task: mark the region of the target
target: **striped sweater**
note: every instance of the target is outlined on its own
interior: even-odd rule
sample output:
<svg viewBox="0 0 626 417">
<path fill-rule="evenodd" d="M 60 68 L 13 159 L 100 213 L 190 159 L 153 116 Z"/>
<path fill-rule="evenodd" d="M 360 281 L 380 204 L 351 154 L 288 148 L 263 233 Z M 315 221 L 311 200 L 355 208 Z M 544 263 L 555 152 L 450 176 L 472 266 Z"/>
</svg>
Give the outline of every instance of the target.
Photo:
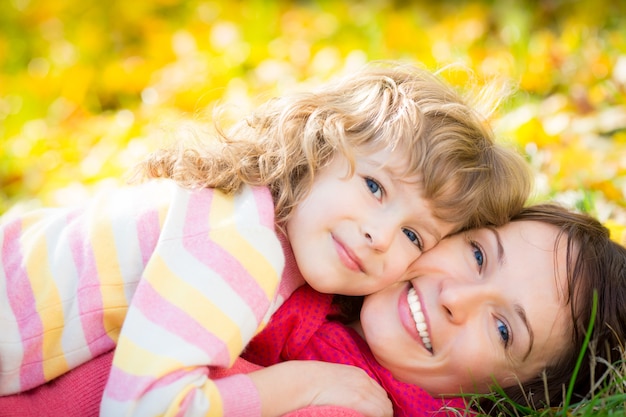
<svg viewBox="0 0 626 417">
<path fill-rule="evenodd" d="M 158 180 L 135 187 L 122 188 L 96 197 L 89 205 L 79 209 L 55 208 L 36 210 L 13 219 L 3 219 L 0 230 L 0 395 L 21 392 L 44 383 L 97 356 L 116 347 L 112 370 L 100 409 L 103 416 L 204 415 L 257 415 L 261 412 L 258 394 L 250 379 L 244 375 L 211 380 L 211 369 L 230 367 L 248 342 L 263 326 L 282 301 L 302 282 L 287 244 L 275 234 L 272 198 L 267 188 L 247 188 L 233 197 L 212 189 L 186 190 L 167 180 Z M 286 255 L 289 273 L 283 275 Z"/>
</svg>

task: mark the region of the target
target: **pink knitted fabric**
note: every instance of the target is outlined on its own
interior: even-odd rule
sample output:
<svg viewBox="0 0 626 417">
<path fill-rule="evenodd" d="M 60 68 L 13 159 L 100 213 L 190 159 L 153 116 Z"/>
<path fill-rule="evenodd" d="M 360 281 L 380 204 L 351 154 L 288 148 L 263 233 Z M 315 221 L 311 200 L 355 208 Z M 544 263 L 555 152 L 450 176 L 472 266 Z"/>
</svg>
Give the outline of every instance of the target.
<svg viewBox="0 0 626 417">
<path fill-rule="evenodd" d="M 5 417 L 97 417 L 103 392 L 111 367 L 113 356 L 113 350 L 92 360 L 48 383 L 26 392 L 10 396 L 0 397 L 0 416 Z M 309 407 L 287 414 L 283 417 L 364 417 L 360 413 L 346 408 L 331 406 Z M 261 367 L 239 358 L 231 369 L 215 369 L 210 376 L 215 379 L 238 373 L 248 373 Z"/>
<path fill-rule="evenodd" d="M 87 363 L 47 383 L 36 388 L 22 393 L 4 397 L 0 397 L 0 416 L 9 417 L 98 417 L 100 405 L 104 388 L 111 368 L 113 353 L 109 352 L 99 356 Z"/>
<path fill-rule="evenodd" d="M 363 369 L 387 391 L 394 405 L 394 416 L 405 417 L 459 415 L 451 411 L 443 411 L 443 407 L 465 408 L 463 401 L 457 398 L 451 399 L 434 398 L 417 386 L 397 381 L 388 370 L 384 368 L 376 361 L 367 344 L 354 330 L 340 323 L 327 320 L 327 314 L 336 312 L 336 308 L 332 303 L 332 295 L 318 293 L 308 286 L 303 286 L 298 289 L 272 317 L 267 327 L 252 340 L 242 356 L 251 362 L 266 366 L 288 360 L 315 360 L 352 365 Z"/>
</svg>

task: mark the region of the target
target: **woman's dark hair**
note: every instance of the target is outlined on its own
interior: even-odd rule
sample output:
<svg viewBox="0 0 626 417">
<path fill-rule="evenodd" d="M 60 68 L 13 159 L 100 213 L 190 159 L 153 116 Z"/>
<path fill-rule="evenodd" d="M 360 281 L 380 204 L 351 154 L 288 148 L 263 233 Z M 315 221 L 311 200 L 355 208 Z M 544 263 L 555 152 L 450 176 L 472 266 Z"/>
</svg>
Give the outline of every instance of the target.
<svg viewBox="0 0 626 417">
<path fill-rule="evenodd" d="M 517 403 L 534 408 L 557 407 L 563 404 L 565 391 L 568 387 L 580 352 L 584 349 L 584 357 L 574 382 L 572 401 L 576 402 L 591 394 L 595 384 L 613 363 L 623 359 L 623 346 L 626 339 L 626 248 L 611 240 L 608 229 L 591 216 L 570 211 L 556 204 L 540 204 L 526 208 L 513 217 L 512 221 L 537 221 L 555 226 L 560 231 L 554 247 L 559 245 L 560 239 L 565 239 L 568 287 L 566 302 L 570 306 L 572 333 L 571 340 L 564 340 L 562 344 L 562 355 L 532 380 L 503 390 L 506 396 Z M 585 337 L 593 315 L 593 293 L 597 292 L 597 309 L 589 346 L 585 346 Z M 485 398 L 480 401 L 484 412 L 494 408 L 491 400 Z M 504 404 L 499 401 L 499 408 Z"/>
</svg>

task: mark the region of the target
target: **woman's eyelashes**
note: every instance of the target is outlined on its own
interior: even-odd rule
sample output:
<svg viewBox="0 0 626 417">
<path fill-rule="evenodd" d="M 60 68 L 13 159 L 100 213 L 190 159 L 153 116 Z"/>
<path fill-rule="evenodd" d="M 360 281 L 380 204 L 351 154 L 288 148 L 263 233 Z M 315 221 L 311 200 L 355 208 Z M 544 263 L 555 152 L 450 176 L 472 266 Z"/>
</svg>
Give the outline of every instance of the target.
<svg viewBox="0 0 626 417">
<path fill-rule="evenodd" d="M 375 180 L 371 178 L 367 177 L 366 176 L 365 181 L 367 186 L 371 193 L 379 200 L 381 200 L 383 196 L 383 189 L 381 185 Z"/>
<path fill-rule="evenodd" d="M 496 319 L 496 324 L 498 335 L 502 343 L 505 348 L 508 348 L 512 339 L 511 335 L 511 331 L 508 325 L 504 321 L 500 319 Z"/>
<path fill-rule="evenodd" d="M 510 347 L 512 340 L 512 331 L 505 319 L 496 317 L 495 320 L 495 324 L 497 335 L 502 345 L 505 349 Z M 472 256 L 478 268 L 479 274 L 486 265 L 486 255 L 484 250 L 478 242 L 472 239 L 472 237 L 468 235 L 466 238 L 467 242 L 470 246 L 472 252 Z"/>
<path fill-rule="evenodd" d="M 470 244 L 472 251 L 473 256 L 476 263 L 480 272 L 482 270 L 486 260 L 484 251 L 480 245 L 475 241 L 470 238 L 468 238 L 468 243 Z"/>
</svg>

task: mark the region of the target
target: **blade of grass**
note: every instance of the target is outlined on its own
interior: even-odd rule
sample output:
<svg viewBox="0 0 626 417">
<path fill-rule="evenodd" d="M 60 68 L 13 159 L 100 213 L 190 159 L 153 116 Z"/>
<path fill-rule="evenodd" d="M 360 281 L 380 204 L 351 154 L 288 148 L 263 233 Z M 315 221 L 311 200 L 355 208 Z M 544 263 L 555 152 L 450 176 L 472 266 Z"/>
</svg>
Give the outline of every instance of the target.
<svg viewBox="0 0 626 417">
<path fill-rule="evenodd" d="M 570 404 L 575 382 L 582 362 L 583 361 L 585 352 L 588 348 L 593 328 L 595 324 L 595 320 L 597 311 L 598 297 L 597 290 L 594 290 L 593 295 L 591 316 L 584 342 L 583 347 L 579 353 L 575 367 L 567 389 L 565 401 L 562 410 L 565 416 L 566 415 Z"/>
</svg>

